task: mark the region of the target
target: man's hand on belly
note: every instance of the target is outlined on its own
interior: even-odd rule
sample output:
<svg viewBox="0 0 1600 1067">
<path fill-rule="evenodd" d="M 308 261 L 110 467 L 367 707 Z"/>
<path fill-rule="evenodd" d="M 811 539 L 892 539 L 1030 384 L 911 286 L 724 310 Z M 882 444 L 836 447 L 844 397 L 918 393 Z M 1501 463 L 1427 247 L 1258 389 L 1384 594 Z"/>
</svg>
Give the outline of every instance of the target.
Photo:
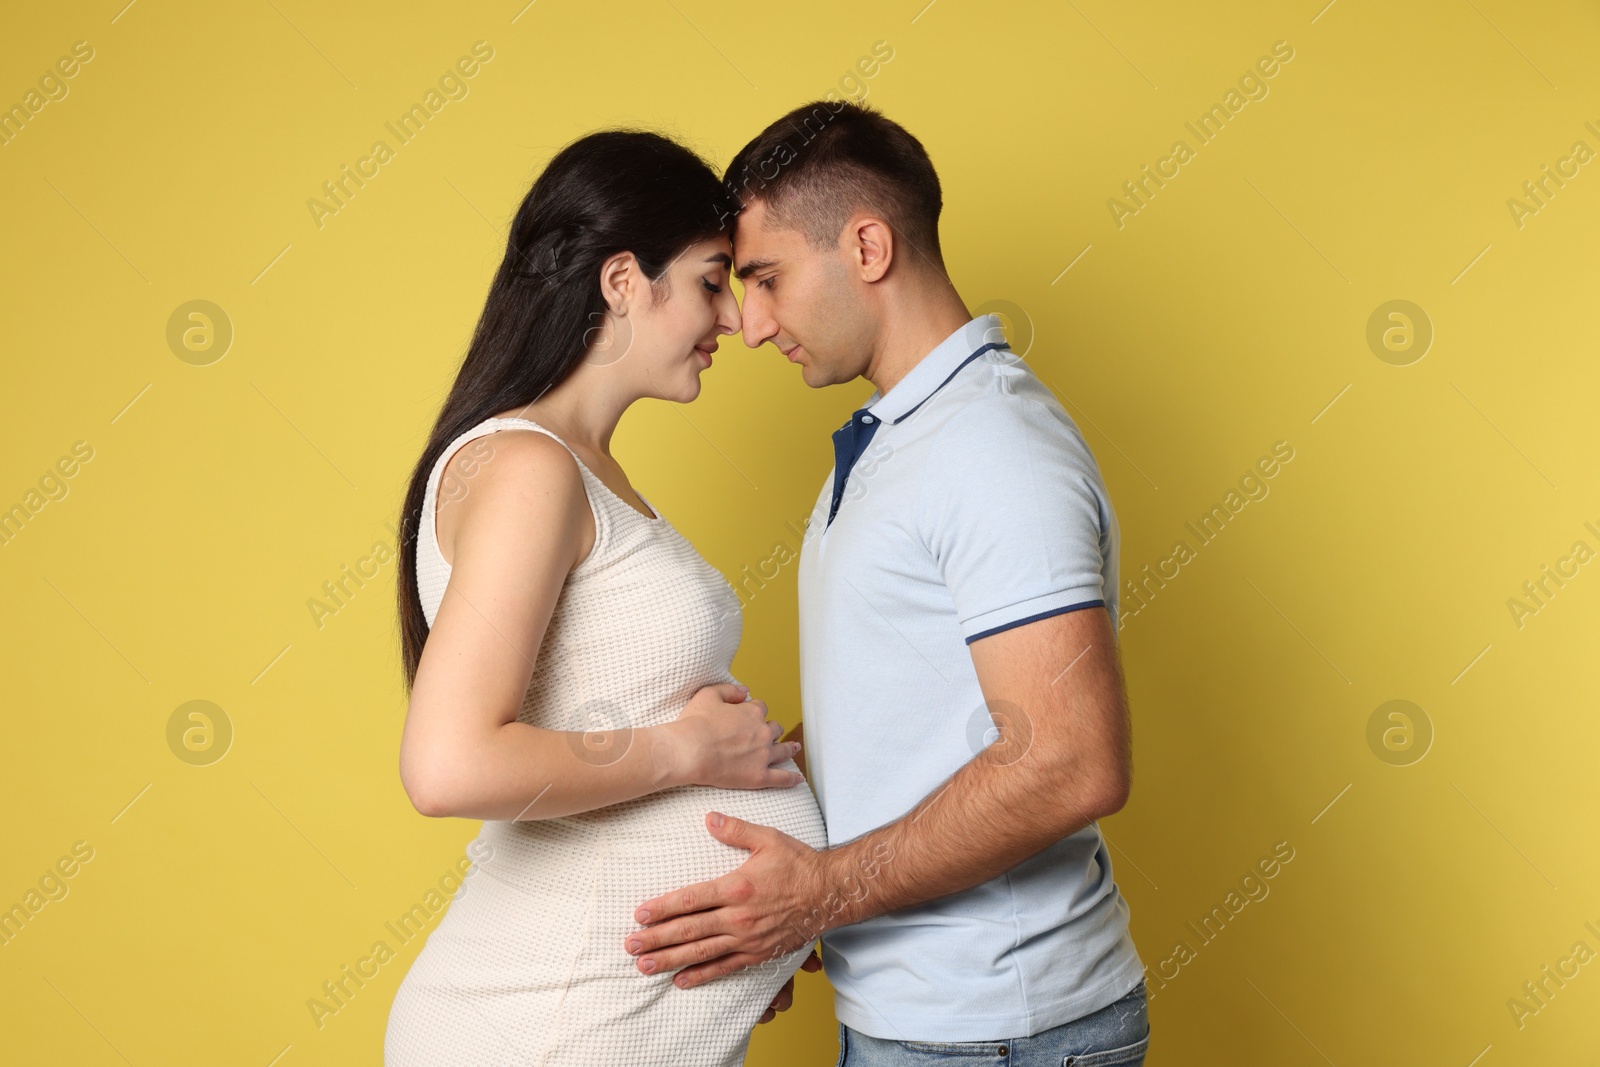
<svg viewBox="0 0 1600 1067">
<path fill-rule="evenodd" d="M 828 895 L 842 890 L 829 885 L 822 853 L 776 829 L 712 812 L 706 817 L 709 830 L 719 841 L 752 851 L 745 863 L 729 874 L 644 901 L 634 915 L 637 921 L 651 925 L 626 936 L 624 949 L 637 957 L 636 966 L 646 975 L 681 969 L 674 982 L 685 989 L 797 950 L 814 941 L 828 924 L 821 906 Z"/>
<path fill-rule="evenodd" d="M 653 925 L 626 936 L 624 945 L 647 975 L 677 969 L 676 984 L 685 989 L 799 949 L 828 929 L 852 924 L 973 887 L 998 875 L 1127 803 L 1131 776 L 1131 731 L 1115 638 L 1106 609 L 1098 607 L 1062 613 L 984 637 L 971 645 L 974 666 L 988 703 L 1025 727 L 1018 739 L 1011 727 L 898 820 L 821 852 L 775 829 L 709 812 L 707 824 L 716 839 L 752 852 L 736 871 L 643 902 L 634 918 Z M 1081 660 L 1071 683 L 1057 686 Z"/>
</svg>

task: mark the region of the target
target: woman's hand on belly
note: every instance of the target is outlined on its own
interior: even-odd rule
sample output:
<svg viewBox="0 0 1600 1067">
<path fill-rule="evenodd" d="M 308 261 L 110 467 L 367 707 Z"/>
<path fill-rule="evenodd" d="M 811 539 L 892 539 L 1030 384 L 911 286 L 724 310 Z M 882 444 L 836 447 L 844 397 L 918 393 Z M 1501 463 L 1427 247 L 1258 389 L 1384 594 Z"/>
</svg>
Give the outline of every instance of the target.
<svg viewBox="0 0 1600 1067">
<path fill-rule="evenodd" d="M 794 990 L 794 978 L 792 974 L 762 1016 L 757 1020 L 758 1024 L 772 1021 L 778 1012 L 785 1010 L 792 1006 Z M 822 962 L 814 949 L 802 964 L 801 969 L 811 973 L 822 968 Z"/>
<path fill-rule="evenodd" d="M 807 774 L 805 759 L 801 747 L 803 743 L 803 723 L 798 723 L 788 734 L 784 736 L 783 740 L 793 742 L 796 752 L 794 759 L 802 775 Z"/>
<path fill-rule="evenodd" d="M 680 783 L 739 789 L 788 788 L 804 782 L 804 775 L 774 766 L 792 759 L 799 751 L 799 742 L 779 741 L 784 731 L 780 723 L 768 721 L 765 702 L 749 697 L 747 687 L 728 683 L 702 687 L 674 721 L 659 727 L 670 740 L 678 770 L 675 779 Z"/>
</svg>

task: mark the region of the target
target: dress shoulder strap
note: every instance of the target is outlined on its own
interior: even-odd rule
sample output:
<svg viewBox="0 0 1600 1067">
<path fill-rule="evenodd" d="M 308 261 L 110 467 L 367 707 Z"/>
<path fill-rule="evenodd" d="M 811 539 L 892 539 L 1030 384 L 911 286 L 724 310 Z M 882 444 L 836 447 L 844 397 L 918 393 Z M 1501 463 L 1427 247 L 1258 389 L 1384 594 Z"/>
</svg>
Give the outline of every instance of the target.
<svg viewBox="0 0 1600 1067">
<path fill-rule="evenodd" d="M 419 535 L 419 560 L 425 558 L 447 573 L 452 568 L 443 559 L 438 546 L 435 522 L 440 479 L 451 457 L 461 448 L 475 439 L 506 429 L 527 429 L 542 433 L 554 439 L 565 448 L 577 463 L 594 519 L 596 531 L 595 543 L 588 556 L 579 564 L 580 568 L 599 558 L 609 541 L 612 524 L 609 512 L 605 506 L 603 494 L 597 492 L 597 478 L 569 445 L 551 430 L 529 419 L 506 417 L 494 417 L 475 425 L 453 439 L 436 461 L 425 490 Z"/>
<path fill-rule="evenodd" d="M 519 417 L 497 417 L 485 421 L 493 430 L 506 429 L 528 429 L 547 435 L 562 445 L 572 456 L 578 467 L 593 517 L 596 533 L 595 542 L 589 554 L 575 569 L 584 568 L 601 558 L 610 543 L 613 520 L 608 504 L 604 485 L 565 440 L 548 428 L 532 420 Z"/>
</svg>

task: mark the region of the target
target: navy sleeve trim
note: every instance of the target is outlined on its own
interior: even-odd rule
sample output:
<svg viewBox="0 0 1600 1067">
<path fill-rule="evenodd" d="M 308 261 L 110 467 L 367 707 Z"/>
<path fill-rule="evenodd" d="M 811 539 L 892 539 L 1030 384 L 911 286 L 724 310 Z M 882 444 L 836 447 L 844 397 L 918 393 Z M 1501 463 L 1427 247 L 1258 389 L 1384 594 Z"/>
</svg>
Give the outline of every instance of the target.
<svg viewBox="0 0 1600 1067">
<path fill-rule="evenodd" d="M 966 638 L 965 643 L 969 645 L 975 641 L 1004 631 L 1013 628 L 1057 615 L 1089 607 L 1105 607 L 1105 602 L 1099 599 L 1078 603 L 1062 607 L 1027 617 L 996 627 L 981 632 Z"/>
</svg>

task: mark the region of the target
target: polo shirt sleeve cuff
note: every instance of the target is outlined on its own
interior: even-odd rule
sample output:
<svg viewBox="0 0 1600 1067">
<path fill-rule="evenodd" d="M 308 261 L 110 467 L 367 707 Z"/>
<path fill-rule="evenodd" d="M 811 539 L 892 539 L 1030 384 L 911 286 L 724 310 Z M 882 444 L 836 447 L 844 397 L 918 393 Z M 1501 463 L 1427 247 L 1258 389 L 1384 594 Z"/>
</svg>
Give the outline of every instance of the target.
<svg viewBox="0 0 1600 1067">
<path fill-rule="evenodd" d="M 967 644 L 999 632 L 1066 612 L 1105 605 L 1098 585 L 1049 594 L 990 611 L 962 621 L 961 627 L 964 639 Z"/>
</svg>

